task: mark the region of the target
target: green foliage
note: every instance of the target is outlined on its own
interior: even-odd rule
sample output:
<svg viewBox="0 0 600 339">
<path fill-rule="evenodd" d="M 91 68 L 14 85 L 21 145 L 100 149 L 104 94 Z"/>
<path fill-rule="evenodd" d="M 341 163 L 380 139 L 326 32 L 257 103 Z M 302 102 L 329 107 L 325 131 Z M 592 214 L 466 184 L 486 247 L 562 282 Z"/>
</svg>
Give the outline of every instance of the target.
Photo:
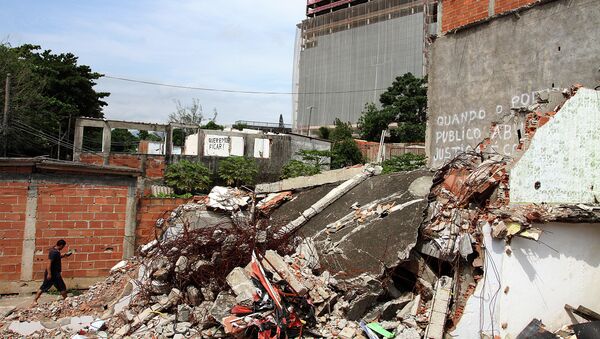
<svg viewBox="0 0 600 339">
<path fill-rule="evenodd" d="M 321 173 L 322 168 L 328 161 L 331 156 L 331 151 L 313 150 L 301 150 L 295 153 L 302 157 L 302 160 L 291 160 L 282 167 L 282 179 L 291 178 L 301 176 L 309 176 Z"/>
<path fill-rule="evenodd" d="M 208 123 L 202 126 L 202 129 L 213 130 L 223 130 L 225 126 L 219 125 L 213 120 L 210 120 Z"/>
<path fill-rule="evenodd" d="M 244 129 L 248 128 L 248 125 L 244 123 L 236 123 L 232 125 L 232 128 L 235 129 L 242 131 Z"/>
<path fill-rule="evenodd" d="M 425 140 L 426 124 L 402 123 L 400 123 L 397 129 L 391 130 L 392 141 L 397 142 L 421 142 Z"/>
<path fill-rule="evenodd" d="M 139 139 L 135 136 L 127 129 L 113 129 L 111 132 L 111 152 L 122 152 L 135 153 L 139 144 Z"/>
<path fill-rule="evenodd" d="M 380 97 L 380 101 L 384 109 L 388 109 L 394 115 L 397 122 L 418 123 L 426 123 L 427 91 L 427 78 L 417 78 L 410 72 L 396 78 L 392 85 Z"/>
<path fill-rule="evenodd" d="M 334 142 L 343 140 L 348 139 L 352 139 L 352 127 L 350 122 L 345 123 L 343 122 L 338 118 L 336 118 L 334 122 L 335 128 L 331 131 L 330 136 L 330 140 Z"/>
<path fill-rule="evenodd" d="M 209 188 L 211 182 L 209 169 L 200 163 L 187 161 L 188 160 L 184 160 L 171 164 L 167 166 L 164 177 L 166 185 L 173 188 L 177 194 L 192 193 L 197 193 L 205 191 Z"/>
<path fill-rule="evenodd" d="M 317 133 L 320 138 L 328 140 L 330 138 L 331 130 L 331 129 L 325 126 L 321 126 L 318 131 Z"/>
<path fill-rule="evenodd" d="M 218 173 L 219 177 L 225 181 L 227 185 L 234 185 L 238 187 L 242 185 L 251 185 L 255 182 L 258 171 L 258 167 L 254 159 L 238 156 L 232 156 L 220 161 Z"/>
<path fill-rule="evenodd" d="M 357 164 L 364 163 L 364 158 L 357 145 L 352 137 L 352 128 L 350 123 L 345 123 L 336 118 L 334 123 L 336 127 L 331 131 L 330 140 L 333 142 L 331 152 L 331 167 L 332 169 L 355 165 Z"/>
<path fill-rule="evenodd" d="M 157 135 L 144 130 L 140 130 L 138 136 L 139 140 L 159 141 L 162 141 L 162 139 L 158 136 Z"/>
<path fill-rule="evenodd" d="M 417 169 L 425 165 L 426 161 L 425 156 L 411 153 L 406 153 L 399 156 L 394 156 L 387 160 L 382 163 L 383 173 L 390 173 L 404 171 L 408 171 Z"/>
<path fill-rule="evenodd" d="M 394 115 L 389 109 L 377 109 L 376 104 L 370 103 L 366 104 L 361 116 L 358 121 L 358 130 L 361 138 L 368 141 L 380 141 L 381 132 L 388 129 L 389 124 L 394 121 Z"/>
<path fill-rule="evenodd" d="M 391 142 L 412 142 L 423 141 L 425 137 L 426 109 L 427 101 L 427 78 L 422 79 L 414 77 L 410 72 L 396 78 L 392 85 L 380 96 L 381 110 L 371 103 L 366 105 L 358 122 L 358 127 L 361 138 L 370 141 L 379 142 L 382 130 L 386 129 L 390 123 L 395 122 L 399 125 L 398 130 L 390 132 L 392 135 Z"/>
<path fill-rule="evenodd" d="M 282 170 L 282 174 L 281 178 L 284 179 L 297 177 L 302 176 L 309 176 L 321 173 L 320 167 L 298 160 L 291 160 L 283 166 Z"/>
<path fill-rule="evenodd" d="M 26 44 L 15 48 L 5 44 L 0 46 L 0 93 L 4 93 L 6 73 L 11 73 L 11 89 L 8 154 L 12 156 L 37 156 L 44 155 L 57 156 L 59 150 L 56 142 L 47 137 L 42 136 L 40 132 L 59 138 L 68 143 L 72 143 L 74 134 L 74 123 L 76 118 L 82 116 L 103 118 L 102 107 L 107 104 L 102 99 L 110 94 L 93 90 L 96 82 L 102 75 L 92 71 L 90 67 L 78 64 L 78 58 L 70 53 L 55 54 L 48 50 L 41 50 L 40 46 Z M 63 147 L 60 152 L 63 159 L 71 151 Z M 4 107 L 4 95 L 0 95 L 0 107 Z M 22 123 L 30 127 L 23 127 Z"/>
</svg>

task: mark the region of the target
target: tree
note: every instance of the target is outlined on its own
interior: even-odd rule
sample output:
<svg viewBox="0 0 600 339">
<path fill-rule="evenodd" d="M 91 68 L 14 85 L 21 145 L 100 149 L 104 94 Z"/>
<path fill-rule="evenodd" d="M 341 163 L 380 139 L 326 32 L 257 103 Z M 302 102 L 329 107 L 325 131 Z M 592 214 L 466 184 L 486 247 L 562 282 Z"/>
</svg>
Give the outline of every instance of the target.
<svg viewBox="0 0 600 339">
<path fill-rule="evenodd" d="M 320 138 L 328 140 L 330 137 L 330 135 L 331 129 L 325 126 L 320 126 L 317 132 L 317 133 Z"/>
<path fill-rule="evenodd" d="M 129 130 L 125 129 L 113 129 L 111 132 L 111 152 L 120 152 L 135 153 L 138 147 L 140 139 L 132 134 Z"/>
<path fill-rule="evenodd" d="M 410 72 L 396 78 L 392 85 L 380 97 L 380 101 L 384 109 L 388 109 L 394 116 L 396 121 L 400 123 L 426 123 L 427 91 L 427 78 L 417 78 Z"/>
<path fill-rule="evenodd" d="M 223 130 L 223 126 L 216 124 L 216 119 L 218 114 L 215 107 L 212 112 L 213 116 L 206 125 L 202 125 L 202 123 L 205 119 L 202 106 L 201 105 L 199 99 L 193 97 L 191 105 L 184 105 L 178 100 L 175 101 L 176 107 L 176 111 L 169 115 L 169 122 L 197 126 L 204 129 Z M 182 129 L 175 129 L 173 132 L 173 144 L 176 146 L 184 146 L 186 136 L 197 132 L 195 129 L 187 128 Z"/>
<path fill-rule="evenodd" d="M 422 79 L 414 77 L 410 72 L 396 78 L 392 85 L 380 97 L 381 108 L 379 109 L 372 103 L 366 105 L 358 122 L 358 127 L 361 138 L 370 141 L 379 141 L 382 131 L 392 122 L 398 123 L 398 130 L 392 132 L 392 141 L 399 142 L 408 142 L 423 141 L 425 137 L 426 109 L 427 101 L 427 78 Z"/>
<path fill-rule="evenodd" d="M 234 185 L 238 187 L 242 185 L 251 185 L 255 182 L 258 171 L 258 167 L 254 159 L 238 156 L 232 156 L 220 161 L 218 173 L 219 177 L 225 181 L 227 185 Z"/>
<path fill-rule="evenodd" d="M 208 123 L 202 126 L 202 129 L 213 130 L 223 130 L 225 126 L 219 125 L 213 120 L 210 120 Z"/>
<path fill-rule="evenodd" d="M 381 132 L 388 129 L 388 125 L 395 120 L 394 114 L 389 109 L 377 109 L 376 104 L 370 103 L 366 104 L 361 116 L 358 121 L 358 130 L 361 138 L 368 141 L 379 141 L 381 136 Z"/>
<path fill-rule="evenodd" d="M 159 141 L 163 141 L 162 140 L 160 137 L 153 133 L 149 133 L 148 131 L 144 130 L 140 130 L 138 136 L 139 140 Z"/>
<path fill-rule="evenodd" d="M 241 131 L 246 128 L 248 128 L 248 125 L 244 123 L 236 123 L 232 125 L 232 128 Z"/>
<path fill-rule="evenodd" d="M 331 150 L 331 168 L 342 168 L 348 166 L 350 166 L 364 162 L 364 158 L 352 136 L 352 128 L 350 123 L 344 123 L 339 119 L 336 118 L 334 122 L 335 127 L 331 133 L 331 138 L 329 139 L 333 142 Z"/>
<path fill-rule="evenodd" d="M 65 158 L 72 147 L 75 119 L 81 116 L 103 118 L 102 108 L 107 105 L 103 100 L 109 93 L 95 91 L 96 80 L 103 76 L 99 73 L 93 72 L 89 66 L 78 64 L 78 58 L 71 53 L 54 54 L 49 50 L 41 50 L 40 46 L 27 44 L 17 47 L 4 44 L 0 46 L 0 76 L 2 80 L 0 87 L 4 93 L 4 80 L 8 72 L 12 74 L 9 124 L 8 153 L 14 156 L 35 156 L 46 155 Z M 0 107 L 4 105 L 4 95 L 0 99 Z M 59 139 L 64 147 L 58 147 Z"/>
<path fill-rule="evenodd" d="M 168 165 L 165 171 L 164 179 L 166 184 L 174 189 L 177 194 L 190 193 L 198 193 L 206 191 L 209 187 L 211 182 L 209 169 L 200 163 L 187 161 L 186 159 L 181 161 Z"/>
</svg>

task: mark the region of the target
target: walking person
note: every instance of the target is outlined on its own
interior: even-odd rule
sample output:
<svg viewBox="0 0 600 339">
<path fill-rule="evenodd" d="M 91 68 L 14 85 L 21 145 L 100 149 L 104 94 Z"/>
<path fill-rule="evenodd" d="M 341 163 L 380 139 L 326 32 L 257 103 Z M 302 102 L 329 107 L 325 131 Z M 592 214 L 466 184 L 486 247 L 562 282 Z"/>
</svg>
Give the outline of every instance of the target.
<svg viewBox="0 0 600 339">
<path fill-rule="evenodd" d="M 41 294 L 46 292 L 54 285 L 59 292 L 64 300 L 67 296 L 66 286 L 62 278 L 61 273 L 62 269 L 61 264 L 61 258 L 68 257 L 73 253 L 70 251 L 64 254 L 60 254 L 66 245 L 66 240 L 61 239 L 49 250 L 48 261 L 44 274 L 44 280 L 34 299 L 32 307 L 33 306 L 37 305 L 38 299 L 40 298 Z"/>
</svg>

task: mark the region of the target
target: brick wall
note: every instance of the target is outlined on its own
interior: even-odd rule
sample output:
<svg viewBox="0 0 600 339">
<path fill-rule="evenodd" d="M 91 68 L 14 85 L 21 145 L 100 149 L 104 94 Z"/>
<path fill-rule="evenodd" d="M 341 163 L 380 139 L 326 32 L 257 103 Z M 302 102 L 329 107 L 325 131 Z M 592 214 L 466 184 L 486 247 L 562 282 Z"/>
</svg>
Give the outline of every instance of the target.
<svg viewBox="0 0 600 339">
<path fill-rule="evenodd" d="M 114 153 L 109 155 L 109 165 L 116 166 L 126 167 L 145 170 L 144 177 L 152 179 L 158 179 L 163 177 L 166 164 L 165 156 L 157 155 L 129 154 L 124 154 Z M 82 153 L 80 156 L 80 162 L 89 164 L 102 165 L 103 161 L 102 154 Z"/>
<path fill-rule="evenodd" d="M 443 0 L 442 15 L 442 31 L 446 32 L 464 25 L 484 19 L 488 16 L 488 12 L 489 0 Z"/>
<path fill-rule="evenodd" d="M 516 9 L 523 6 L 528 5 L 537 1 L 538 0 L 496 0 L 495 3 L 495 14 L 499 14 L 508 11 Z"/>
<path fill-rule="evenodd" d="M 136 187 L 136 175 L 121 174 L 114 168 L 105 168 L 102 173 L 95 169 L 91 172 L 77 173 L 82 168 L 58 163 L 64 170 L 54 167 L 33 169 L 38 165 L 32 163 L 22 166 L 0 166 L 0 259 L 0 293 L 30 292 L 37 289 L 47 263 L 48 250 L 60 239 L 66 239 L 68 249 L 75 250 L 75 254 L 63 260 L 63 275 L 69 287 L 84 288 L 107 275 L 110 268 L 132 252 L 135 240 L 131 237 L 132 245 L 124 244 L 126 229 L 135 227 L 135 199 L 129 192 Z"/>
<path fill-rule="evenodd" d="M 0 263 L 0 280 L 20 280 L 21 266 L 22 245 L 24 234 L 25 216 L 27 196 L 28 184 L 19 182 L 9 182 L 0 184 L 0 256 L 2 259 Z"/>
<path fill-rule="evenodd" d="M 110 268 L 123 258 L 123 238 L 125 233 L 126 207 L 128 188 L 121 186 L 102 186 L 92 185 L 43 183 L 38 186 L 38 197 L 36 231 L 36 253 L 34 261 L 33 279 L 38 280 L 43 278 L 44 267 L 48 251 L 59 239 L 65 239 L 68 245 L 67 249 L 74 249 L 76 253 L 63 261 L 63 277 L 67 278 L 78 277 L 99 277 L 107 275 Z"/>
<path fill-rule="evenodd" d="M 146 197 L 139 200 L 137 215 L 136 240 L 136 246 L 142 245 L 154 239 L 155 235 L 155 224 L 157 219 L 162 217 L 180 205 L 190 201 L 193 199 L 173 198 L 150 198 Z"/>
<path fill-rule="evenodd" d="M 489 16 L 489 0 L 443 0 L 442 7 L 442 31 L 445 32 L 475 22 L 485 19 Z M 516 9 L 536 2 L 539 0 L 495 0 L 493 11 L 494 15 L 499 14 Z"/>
</svg>

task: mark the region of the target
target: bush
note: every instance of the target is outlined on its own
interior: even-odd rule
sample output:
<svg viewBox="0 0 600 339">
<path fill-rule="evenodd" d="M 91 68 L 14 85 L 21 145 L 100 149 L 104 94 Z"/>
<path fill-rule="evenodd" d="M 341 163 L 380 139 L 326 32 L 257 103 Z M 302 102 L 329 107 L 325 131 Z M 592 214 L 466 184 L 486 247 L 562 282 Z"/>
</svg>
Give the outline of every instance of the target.
<svg viewBox="0 0 600 339">
<path fill-rule="evenodd" d="M 309 176 L 321 173 L 322 167 L 328 164 L 331 156 L 331 152 L 322 150 L 300 150 L 295 154 L 301 156 L 302 160 L 292 160 L 282 167 L 282 179 L 291 178 L 301 176 Z"/>
<path fill-rule="evenodd" d="M 194 193 L 205 191 L 209 188 L 211 182 L 209 169 L 200 163 L 192 162 L 183 159 L 182 161 L 168 165 L 165 171 L 164 177 L 166 185 L 171 187 L 175 190 L 177 194 Z"/>
<path fill-rule="evenodd" d="M 330 135 L 331 129 L 325 126 L 321 126 L 318 130 L 318 132 L 317 133 L 320 138 L 328 140 L 330 137 Z"/>
<path fill-rule="evenodd" d="M 335 142 L 332 147 L 331 168 L 333 169 L 346 167 L 364 163 L 365 160 L 356 143 L 352 138 L 350 138 Z"/>
<path fill-rule="evenodd" d="M 425 156 L 411 153 L 406 153 L 399 156 L 394 156 L 387 160 L 383 161 L 382 165 L 383 169 L 383 173 L 391 173 L 403 171 L 409 171 L 417 169 L 425 165 L 426 161 Z"/>
<path fill-rule="evenodd" d="M 281 178 L 284 179 L 297 177 L 302 176 L 309 176 L 317 174 L 321 172 L 320 166 L 316 166 L 312 164 L 309 164 L 299 160 L 291 160 L 283 166 L 282 170 L 282 174 Z"/>
<path fill-rule="evenodd" d="M 225 181 L 227 185 L 234 185 L 238 187 L 242 185 L 251 185 L 255 182 L 258 171 L 258 167 L 255 161 L 246 157 L 236 156 L 232 156 L 220 161 L 218 173 L 219 177 Z"/>
</svg>

